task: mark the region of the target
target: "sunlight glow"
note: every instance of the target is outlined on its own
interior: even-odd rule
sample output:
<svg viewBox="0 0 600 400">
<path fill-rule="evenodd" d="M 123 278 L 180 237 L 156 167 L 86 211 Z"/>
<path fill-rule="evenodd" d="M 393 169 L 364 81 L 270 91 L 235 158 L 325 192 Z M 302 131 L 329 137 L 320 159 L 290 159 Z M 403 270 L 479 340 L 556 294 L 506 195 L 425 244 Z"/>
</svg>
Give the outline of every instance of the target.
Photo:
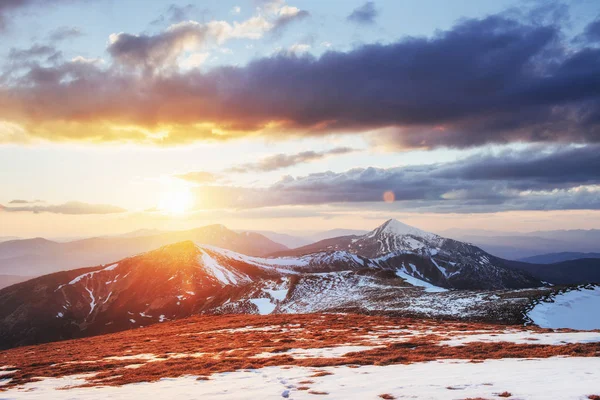
<svg viewBox="0 0 600 400">
<path fill-rule="evenodd" d="M 158 207 L 160 211 L 166 214 L 181 215 L 189 211 L 193 203 L 193 197 L 189 188 L 177 188 L 163 192 Z"/>
</svg>

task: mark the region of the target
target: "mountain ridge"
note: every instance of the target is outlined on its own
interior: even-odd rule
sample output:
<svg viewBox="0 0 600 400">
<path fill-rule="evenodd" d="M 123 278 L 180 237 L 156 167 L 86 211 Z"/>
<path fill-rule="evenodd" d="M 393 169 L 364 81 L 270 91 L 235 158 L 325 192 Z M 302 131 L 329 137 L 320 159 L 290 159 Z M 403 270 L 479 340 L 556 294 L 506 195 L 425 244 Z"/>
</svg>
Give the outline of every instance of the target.
<svg viewBox="0 0 600 400">
<path fill-rule="evenodd" d="M 515 295 L 521 308 L 529 302 L 528 291 L 539 294 L 542 283 L 526 273 L 505 268 L 499 261 L 476 247 L 444 238 L 393 221 L 388 221 L 364 236 L 340 238 L 347 248 L 337 248 L 334 240 L 332 247 L 306 254 L 264 258 L 245 255 L 211 245 L 184 241 L 108 264 L 50 274 L 8 287 L 0 291 L 0 343 L 12 346 L 113 332 L 198 314 L 244 313 L 255 314 L 359 311 L 369 313 L 385 313 L 483 319 L 491 315 L 500 320 L 521 320 L 523 313 L 515 305 Z"/>
</svg>

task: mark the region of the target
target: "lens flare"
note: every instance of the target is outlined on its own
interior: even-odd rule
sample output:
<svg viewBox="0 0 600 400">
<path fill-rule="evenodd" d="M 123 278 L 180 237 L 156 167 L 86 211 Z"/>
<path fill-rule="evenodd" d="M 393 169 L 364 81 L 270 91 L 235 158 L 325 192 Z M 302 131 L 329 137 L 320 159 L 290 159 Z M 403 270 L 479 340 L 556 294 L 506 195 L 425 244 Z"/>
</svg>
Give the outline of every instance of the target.
<svg viewBox="0 0 600 400">
<path fill-rule="evenodd" d="M 384 202 L 389 203 L 393 203 L 395 200 L 395 194 L 391 191 L 386 191 L 385 193 L 384 191 L 383 198 Z"/>
</svg>

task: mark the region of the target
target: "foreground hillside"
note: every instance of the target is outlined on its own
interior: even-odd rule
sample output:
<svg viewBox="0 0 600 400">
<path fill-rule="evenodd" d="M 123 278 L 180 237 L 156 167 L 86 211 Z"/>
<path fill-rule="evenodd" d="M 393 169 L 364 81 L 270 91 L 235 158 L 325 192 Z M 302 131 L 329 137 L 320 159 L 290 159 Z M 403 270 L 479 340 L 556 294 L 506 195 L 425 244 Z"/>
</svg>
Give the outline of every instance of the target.
<svg viewBox="0 0 600 400">
<path fill-rule="evenodd" d="M 322 396 L 329 398 L 393 399 L 408 398 L 433 399 L 501 398 L 547 399 L 550 392 L 555 399 L 594 399 L 600 392 L 600 331 L 548 330 L 537 328 L 347 314 L 314 314 L 310 315 L 236 316 L 199 316 L 109 335 L 8 350 L 0 354 L 0 397 L 14 399 L 56 399 L 151 398 L 298 399 Z"/>
</svg>

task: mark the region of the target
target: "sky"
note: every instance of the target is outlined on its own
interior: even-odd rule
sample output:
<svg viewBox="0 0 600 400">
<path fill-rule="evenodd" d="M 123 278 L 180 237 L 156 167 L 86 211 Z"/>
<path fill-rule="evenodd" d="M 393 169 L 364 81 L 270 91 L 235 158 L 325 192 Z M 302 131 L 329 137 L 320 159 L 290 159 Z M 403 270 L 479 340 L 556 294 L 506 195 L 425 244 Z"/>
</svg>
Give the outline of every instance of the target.
<svg viewBox="0 0 600 400">
<path fill-rule="evenodd" d="M 121 233 L 139 229 L 187 229 L 219 222 L 231 228 L 295 232 L 337 228 L 370 229 L 391 217 L 436 232 L 452 228 L 515 231 L 600 228 L 600 6 L 596 1 L 420 0 L 333 1 L 291 0 L 188 1 L 96 0 L 2 0 L 0 10 L 0 236 L 78 237 Z"/>
</svg>

